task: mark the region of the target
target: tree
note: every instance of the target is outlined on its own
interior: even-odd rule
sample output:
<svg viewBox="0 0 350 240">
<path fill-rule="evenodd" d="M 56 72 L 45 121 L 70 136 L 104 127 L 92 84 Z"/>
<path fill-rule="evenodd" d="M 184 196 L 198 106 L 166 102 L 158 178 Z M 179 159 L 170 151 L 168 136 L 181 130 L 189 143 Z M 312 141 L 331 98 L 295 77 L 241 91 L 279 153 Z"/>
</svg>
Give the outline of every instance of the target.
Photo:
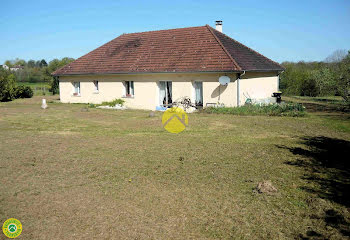
<svg viewBox="0 0 350 240">
<path fill-rule="evenodd" d="M 20 70 L 14 72 L 15 76 L 16 76 L 16 80 L 19 82 L 27 82 L 29 81 L 30 73 L 31 75 L 30 68 L 25 67 L 24 69 L 20 69 Z"/>
<path fill-rule="evenodd" d="M 345 101 L 349 103 L 350 99 L 350 51 L 349 51 L 346 57 L 341 61 L 336 69 L 337 69 L 337 75 L 338 75 L 336 79 L 336 86 L 338 93 L 342 96 Z"/>
<path fill-rule="evenodd" d="M 26 61 L 25 60 L 16 58 L 14 61 L 14 65 L 17 66 L 23 66 L 23 67 L 27 65 Z"/>
<path fill-rule="evenodd" d="M 303 96 L 307 96 L 314 97 L 318 95 L 317 84 L 315 78 L 311 73 L 307 73 L 307 75 L 301 83 L 300 88 L 300 95 Z"/>
<path fill-rule="evenodd" d="M 325 62 L 330 63 L 335 63 L 340 62 L 347 56 L 348 52 L 344 49 L 339 49 L 335 51 L 325 59 Z"/>
<path fill-rule="evenodd" d="M 327 62 L 307 62 L 301 61 L 297 63 L 291 62 L 283 62 L 282 64 L 286 69 L 280 76 L 280 88 L 285 94 L 296 95 L 320 96 L 340 94 L 341 90 L 345 95 L 344 91 L 346 80 L 346 63 L 346 58 L 343 57 L 343 50 L 338 50 L 329 56 Z M 339 61 L 338 63 L 339 59 L 344 59 Z"/>
<path fill-rule="evenodd" d="M 30 60 L 27 62 L 27 66 L 30 68 L 34 68 L 35 66 L 35 61 L 34 60 Z"/>
<path fill-rule="evenodd" d="M 10 60 L 6 60 L 4 64 L 8 66 L 8 67 L 12 67 L 13 65 L 13 64 Z"/>
<path fill-rule="evenodd" d="M 47 62 L 43 59 L 42 59 L 39 64 L 39 67 L 47 67 L 48 66 Z"/>
<path fill-rule="evenodd" d="M 54 76 L 50 85 L 50 90 L 48 91 L 52 92 L 53 96 L 54 95 L 59 93 L 59 81 L 58 77 L 55 76 L 55 78 Z"/>
<path fill-rule="evenodd" d="M 40 68 L 31 68 L 33 69 L 28 69 L 29 71 L 28 77 L 28 81 L 32 83 L 38 82 L 42 82 L 43 80 L 43 74 Z"/>
<path fill-rule="evenodd" d="M 59 59 L 55 59 L 51 61 L 50 62 L 47 69 L 47 73 L 49 73 L 51 78 L 50 89 L 50 93 L 51 91 L 54 95 L 55 94 L 59 93 L 59 82 L 58 77 L 52 77 L 51 74 L 58 69 L 68 64 L 75 60 L 72 58 L 65 57 L 60 60 Z"/>
<path fill-rule="evenodd" d="M 38 67 L 39 68 L 41 63 L 42 62 L 38 60 L 38 61 L 35 62 L 35 67 Z"/>
<path fill-rule="evenodd" d="M 334 84 L 335 86 L 335 80 L 333 72 L 328 68 L 322 68 L 319 70 L 313 70 L 311 73 L 311 74 L 313 78 L 316 82 L 317 87 L 318 91 L 318 95 L 324 96 L 327 95 L 334 95 L 335 93 L 335 89 Z"/>
</svg>

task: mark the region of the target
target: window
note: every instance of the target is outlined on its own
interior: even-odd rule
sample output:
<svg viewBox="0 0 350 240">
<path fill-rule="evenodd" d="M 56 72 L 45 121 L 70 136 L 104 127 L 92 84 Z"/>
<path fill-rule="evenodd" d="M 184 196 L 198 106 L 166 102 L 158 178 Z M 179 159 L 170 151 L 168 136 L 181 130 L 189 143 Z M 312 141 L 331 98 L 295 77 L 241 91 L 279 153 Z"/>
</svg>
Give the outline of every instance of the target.
<svg viewBox="0 0 350 240">
<path fill-rule="evenodd" d="M 75 96 L 80 96 L 80 82 L 74 82 L 72 83 L 74 88 L 73 91 L 74 89 L 73 94 Z"/>
<path fill-rule="evenodd" d="M 125 84 L 125 95 L 126 97 L 130 97 L 134 96 L 134 82 L 132 81 L 126 81 Z"/>
<path fill-rule="evenodd" d="M 99 81 L 94 81 L 94 92 L 97 93 L 99 92 Z"/>
</svg>

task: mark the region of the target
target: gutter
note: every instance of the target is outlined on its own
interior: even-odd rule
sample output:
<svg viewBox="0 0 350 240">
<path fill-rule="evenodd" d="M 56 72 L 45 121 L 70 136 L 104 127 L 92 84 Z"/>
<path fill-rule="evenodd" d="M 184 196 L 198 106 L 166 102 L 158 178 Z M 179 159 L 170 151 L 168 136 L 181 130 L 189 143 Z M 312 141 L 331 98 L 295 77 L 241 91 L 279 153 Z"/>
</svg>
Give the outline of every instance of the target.
<svg viewBox="0 0 350 240">
<path fill-rule="evenodd" d="M 99 75 L 128 75 L 147 74 L 169 74 L 176 73 L 181 74 L 188 73 L 192 74 L 193 73 L 244 73 L 243 76 L 246 71 L 253 72 L 276 72 L 280 74 L 284 72 L 284 69 L 279 69 L 261 70 L 257 70 L 251 69 L 253 70 L 249 70 L 245 69 L 247 70 L 233 70 L 213 71 L 194 71 L 174 72 L 170 72 L 172 71 L 166 72 L 122 72 L 96 73 L 83 73 L 63 74 L 50 74 L 53 76 L 76 76 L 81 75 L 85 76 L 94 75 L 92 76 Z"/>
<path fill-rule="evenodd" d="M 241 106 L 240 105 L 240 88 L 239 84 L 241 76 L 245 75 L 246 71 L 244 69 L 243 73 L 239 74 L 239 77 L 237 79 L 237 107 Z"/>
</svg>

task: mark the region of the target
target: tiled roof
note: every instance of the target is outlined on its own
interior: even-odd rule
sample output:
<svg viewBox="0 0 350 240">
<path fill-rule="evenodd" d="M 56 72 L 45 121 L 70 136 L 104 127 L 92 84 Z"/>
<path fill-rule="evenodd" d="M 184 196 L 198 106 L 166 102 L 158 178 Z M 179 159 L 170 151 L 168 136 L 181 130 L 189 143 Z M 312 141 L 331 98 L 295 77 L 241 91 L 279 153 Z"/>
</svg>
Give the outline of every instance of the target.
<svg viewBox="0 0 350 240">
<path fill-rule="evenodd" d="M 254 71 L 273 70 L 280 71 L 285 69 L 282 66 L 257 52 L 251 49 L 235 40 L 224 34 L 212 28 L 211 28 L 213 33 L 218 39 L 227 51 L 241 68 L 243 70 Z"/>
<path fill-rule="evenodd" d="M 243 70 L 266 71 L 270 70 L 279 71 L 284 69 L 280 65 L 254 51 L 210 27 L 206 26 L 154 31 L 128 34 L 124 34 L 57 70 L 52 74 L 57 76 L 62 75 L 97 74 L 130 73 L 175 72 L 239 72 Z"/>
</svg>

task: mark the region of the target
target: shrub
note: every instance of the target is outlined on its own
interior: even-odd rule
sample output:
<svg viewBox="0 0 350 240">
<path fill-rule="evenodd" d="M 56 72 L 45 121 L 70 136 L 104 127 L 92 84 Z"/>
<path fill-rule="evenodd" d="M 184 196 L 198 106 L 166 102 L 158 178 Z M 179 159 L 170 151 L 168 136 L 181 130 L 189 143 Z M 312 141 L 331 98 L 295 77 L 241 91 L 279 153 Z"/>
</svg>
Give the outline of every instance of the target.
<svg viewBox="0 0 350 240">
<path fill-rule="evenodd" d="M 28 86 L 24 87 L 26 86 L 20 85 L 15 88 L 15 98 L 31 98 L 33 95 L 33 90 Z"/>
<path fill-rule="evenodd" d="M 125 100 L 121 99 L 115 99 L 115 100 L 108 102 L 102 102 L 101 106 L 102 105 L 107 105 L 113 107 L 118 104 L 119 105 L 123 106 L 125 102 Z"/>
<path fill-rule="evenodd" d="M 305 116 L 305 111 L 304 107 L 300 104 L 281 104 L 259 105 L 246 105 L 239 107 L 213 107 L 205 108 L 203 111 L 207 113 L 228 114 L 239 115 L 257 115 L 280 116 L 292 116 L 294 117 Z"/>
<path fill-rule="evenodd" d="M 96 104 L 93 104 L 91 103 L 87 106 L 90 108 L 95 108 L 96 106 Z"/>
<path fill-rule="evenodd" d="M 8 71 L 2 70 L 0 70 L 0 101 L 10 101 L 14 99 L 15 97 L 15 90 L 14 92 L 15 84 L 15 76 Z"/>
<path fill-rule="evenodd" d="M 25 86 L 24 96 L 23 94 L 24 98 L 29 98 L 33 97 L 33 91 L 31 87 L 27 86 L 26 88 Z"/>
</svg>

